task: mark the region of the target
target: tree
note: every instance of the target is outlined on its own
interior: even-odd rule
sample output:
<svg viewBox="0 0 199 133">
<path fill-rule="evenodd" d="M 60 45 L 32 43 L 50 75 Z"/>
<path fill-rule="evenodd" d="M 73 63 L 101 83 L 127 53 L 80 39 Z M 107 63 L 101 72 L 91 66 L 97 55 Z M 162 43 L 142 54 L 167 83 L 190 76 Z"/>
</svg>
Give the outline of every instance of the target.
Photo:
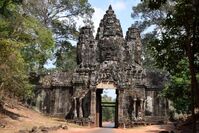
<svg viewBox="0 0 199 133">
<path fill-rule="evenodd" d="M 88 0 L 47 0 L 49 1 L 41 0 L 35 0 L 33 1 L 29 0 L 25 0 L 27 1 L 23 3 L 26 7 L 27 14 L 28 13 L 32 14 L 35 16 L 40 20 L 47 26 L 53 25 L 52 24 L 54 20 L 60 20 L 66 19 L 64 23 L 66 27 L 68 25 L 71 23 L 71 24 L 75 24 L 74 18 L 77 17 L 83 17 L 88 21 L 90 21 L 86 19 L 90 19 L 92 14 L 94 11 L 90 4 L 89 5 Z M 59 21 L 61 22 L 63 21 Z"/>
<path fill-rule="evenodd" d="M 39 21 L 34 18 L 33 18 L 26 16 L 25 17 L 26 19 L 24 20 L 25 22 L 24 26 L 27 27 L 25 32 L 32 34 L 31 41 L 30 40 L 27 42 L 25 43 L 28 43 L 28 46 L 27 46 L 22 49 L 22 53 L 24 58 L 29 64 L 29 71 L 31 71 L 38 72 L 43 70 L 44 69 L 44 65 L 48 59 L 52 56 L 52 54 L 54 47 L 54 39 L 53 39 L 51 31 L 44 26 Z"/>
<path fill-rule="evenodd" d="M 55 64 L 58 69 L 63 71 L 67 71 L 74 70 L 74 69 L 76 66 L 76 47 L 71 45 L 71 43 L 67 41 L 63 41 L 62 43 L 61 41 L 61 46 L 59 47 L 62 47 L 58 49 L 55 56 L 56 56 L 56 60 Z"/>
<path fill-rule="evenodd" d="M 184 57 L 186 57 L 188 61 L 190 74 L 191 78 L 191 84 L 192 112 L 194 123 L 196 122 L 195 113 L 194 109 L 199 106 L 199 100 L 198 95 L 199 91 L 198 84 L 196 76 L 198 72 L 196 68 L 198 68 L 198 41 L 199 36 L 198 35 L 198 27 L 199 21 L 198 8 L 199 6 L 198 1 L 192 0 L 194 1 L 184 0 L 176 0 L 174 4 L 174 8 L 175 10 L 166 14 L 166 18 L 161 25 L 162 25 L 162 29 L 161 34 L 151 41 L 151 48 L 153 49 L 154 55 L 157 60 L 159 66 L 168 70 L 171 74 L 175 74 L 178 70 L 175 66 L 179 64 L 180 60 L 181 62 Z M 158 5 L 155 9 L 160 9 L 158 8 L 162 6 L 162 0 L 158 0 L 160 1 L 150 1 L 151 4 Z M 193 132 L 196 132 L 196 125 L 194 124 L 193 128 Z"/>
<path fill-rule="evenodd" d="M 30 97 L 32 94 L 32 86 L 29 82 L 29 69 L 33 60 L 26 59 L 28 55 L 25 56 L 26 51 L 24 50 L 33 45 L 42 50 L 43 51 L 33 51 L 29 56 L 37 54 L 37 59 L 40 60 L 40 55 L 48 49 L 54 45 L 53 40 L 51 32 L 45 28 L 32 16 L 24 15 L 22 11 L 21 5 L 22 1 L 12 0 L 4 0 L 0 2 L 0 84 L 1 96 L 6 94 L 12 96 L 16 96 L 21 99 Z"/>
<path fill-rule="evenodd" d="M 165 19 L 162 19 L 162 21 L 160 24 L 161 28 L 162 26 L 161 34 L 156 34 L 156 39 L 154 39 L 154 38 L 150 40 L 152 45 L 151 44 L 154 53 L 155 51 L 154 57 L 155 55 L 158 62 L 157 66 L 163 67 L 167 69 L 171 72 L 175 72 L 175 68 L 174 69 L 173 65 L 176 66 L 178 63 L 184 56 L 188 58 L 188 62 L 189 61 L 193 60 L 193 63 L 189 62 L 189 64 L 193 64 L 193 68 L 198 68 L 198 53 L 197 48 L 198 50 L 198 45 L 192 42 L 195 40 L 198 40 L 198 26 L 195 25 L 198 23 L 198 15 L 196 11 L 198 9 L 197 5 L 198 5 L 197 1 L 195 4 L 191 1 L 181 0 L 177 0 L 172 5 L 172 9 L 176 9 L 172 11 L 172 10 L 168 11 L 165 15 Z M 164 6 L 166 1 L 165 0 L 151 1 L 146 0 L 141 4 L 145 3 L 146 6 L 148 6 L 148 10 L 152 12 L 154 12 L 153 8 L 149 5 L 153 6 L 158 5 L 155 9 L 160 10 L 162 10 L 162 6 Z M 171 56 L 176 57 L 173 61 Z M 198 72 L 194 72 L 195 74 Z M 142 22 L 145 23 L 147 22 Z"/>
<path fill-rule="evenodd" d="M 10 13 L 10 7 L 8 6 L 15 4 L 21 4 L 22 2 L 22 0 L 1 0 L 0 3 L 0 14 L 7 15 Z"/>
<path fill-rule="evenodd" d="M 74 68 L 75 64 L 74 52 L 75 52 L 74 48 L 69 41 L 70 40 L 76 40 L 78 35 L 78 27 L 76 26 L 77 22 L 77 19 L 79 19 L 83 18 L 84 23 L 92 25 L 91 18 L 94 11 L 90 4 L 89 4 L 87 0 L 51 0 L 47 1 L 43 0 L 27 0 L 25 4 L 26 8 L 26 12 L 27 14 L 31 14 L 35 16 L 40 20 L 41 20 L 44 25 L 52 30 L 56 45 L 55 49 L 53 49 L 55 63 L 57 68 L 63 70 L 65 69 L 65 71 Z M 61 66 L 60 60 L 61 58 L 64 63 Z"/>
<path fill-rule="evenodd" d="M 106 107 L 102 108 L 102 120 L 105 121 L 110 121 L 114 120 L 115 110 L 113 107 Z M 102 96 L 102 102 L 114 102 L 114 101 L 111 96 L 110 98 L 109 96 L 105 94 L 105 95 Z"/>
<path fill-rule="evenodd" d="M 140 28 L 139 29 L 142 34 L 143 54 L 144 58 L 143 63 L 144 67 L 150 69 L 154 69 L 155 66 L 157 69 L 156 62 L 156 61 L 152 55 L 152 51 L 149 46 L 149 43 L 152 39 L 161 34 L 162 28 L 162 23 L 166 18 L 166 14 L 173 11 L 173 7 L 174 5 L 172 1 L 170 1 L 161 6 L 160 8 L 156 10 L 152 10 L 149 8 L 149 4 L 150 0 L 147 0 L 143 2 L 132 8 L 133 10 L 132 14 L 131 15 L 133 19 L 137 20 L 139 20 L 134 23 L 133 22 L 134 27 Z"/>
<path fill-rule="evenodd" d="M 187 59 L 182 59 L 176 67 L 176 69 L 179 69 L 175 73 L 171 75 L 169 84 L 168 82 L 165 87 L 161 93 L 161 95 L 172 101 L 173 107 L 174 107 L 176 112 L 180 114 L 180 113 L 185 114 L 190 114 L 191 108 L 191 99 L 190 78 L 190 73 L 188 69 L 188 63 Z"/>
</svg>

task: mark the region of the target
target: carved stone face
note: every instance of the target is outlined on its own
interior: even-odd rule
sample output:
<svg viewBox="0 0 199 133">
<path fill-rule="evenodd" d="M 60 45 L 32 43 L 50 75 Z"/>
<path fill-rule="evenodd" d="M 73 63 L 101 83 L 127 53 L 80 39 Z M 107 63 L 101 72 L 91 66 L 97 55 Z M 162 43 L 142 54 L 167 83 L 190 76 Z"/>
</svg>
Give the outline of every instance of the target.
<svg viewBox="0 0 199 133">
<path fill-rule="evenodd" d="M 108 18 L 107 16 L 107 24 L 111 24 L 110 25 L 114 23 L 114 17 L 113 19 L 110 15 Z"/>
<path fill-rule="evenodd" d="M 104 35 L 107 36 L 112 36 L 116 35 L 116 31 L 115 28 L 116 30 L 115 25 L 114 23 L 116 22 L 115 18 L 113 18 L 109 16 L 108 16 L 106 21 L 106 25 L 104 31 Z"/>
<path fill-rule="evenodd" d="M 115 54 L 113 53 L 115 53 L 113 48 L 111 47 L 102 47 L 101 50 L 101 56 L 103 61 L 109 61 L 114 59 Z"/>
<path fill-rule="evenodd" d="M 130 31 L 129 34 L 129 38 L 132 39 L 136 39 L 136 36 L 134 31 Z"/>
<path fill-rule="evenodd" d="M 90 33 L 90 29 L 84 29 L 83 33 L 85 38 L 89 38 Z"/>
<path fill-rule="evenodd" d="M 106 61 L 113 61 L 117 60 L 117 56 L 118 52 L 117 44 L 114 44 L 116 43 L 112 40 L 104 40 L 103 43 L 100 48 L 100 52 L 101 62 Z"/>
<path fill-rule="evenodd" d="M 136 28 L 131 29 L 133 28 L 129 29 L 128 33 L 128 37 L 131 39 L 137 40 L 135 39 L 139 38 L 139 30 Z"/>
</svg>

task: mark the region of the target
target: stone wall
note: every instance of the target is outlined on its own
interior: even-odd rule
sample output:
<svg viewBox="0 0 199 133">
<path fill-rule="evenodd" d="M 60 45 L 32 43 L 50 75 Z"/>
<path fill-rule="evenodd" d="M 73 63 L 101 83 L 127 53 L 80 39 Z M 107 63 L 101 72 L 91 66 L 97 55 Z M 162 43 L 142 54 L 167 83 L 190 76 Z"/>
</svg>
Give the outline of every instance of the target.
<svg viewBox="0 0 199 133">
<path fill-rule="evenodd" d="M 54 88 L 49 88 L 41 89 L 40 92 L 37 92 L 36 99 L 36 106 L 38 110 L 44 113 L 55 116 L 69 117 L 71 117 L 66 115 L 70 114 L 70 112 L 72 109 L 73 103 L 72 94 L 73 89 L 70 87 L 52 87 Z"/>
<path fill-rule="evenodd" d="M 106 88 L 97 88 L 104 83 L 111 83 L 117 90 L 117 115 L 116 122 L 119 125 L 126 120 L 131 121 L 140 120 L 144 120 L 145 115 L 152 116 L 160 116 L 166 115 L 167 109 L 167 101 L 158 97 L 158 95 L 162 88 L 165 80 L 161 73 L 149 72 L 143 68 L 141 59 L 142 47 L 140 34 L 138 29 L 134 27 L 130 27 L 127 32 L 124 39 L 121 26 L 111 6 L 110 6 L 100 23 L 96 37 L 94 38 L 91 27 L 87 26 L 81 28 L 77 45 L 77 68 L 72 72 L 57 72 L 41 77 L 40 82 L 40 87 L 37 92 L 36 99 L 36 105 L 39 110 L 50 115 L 61 116 L 68 118 L 78 118 L 76 119 L 88 118 L 97 126 L 99 126 L 100 116 L 100 95 L 96 92 L 102 92 L 98 90 Z"/>
<path fill-rule="evenodd" d="M 145 107 L 146 105 L 145 115 L 148 116 L 167 116 L 168 112 L 168 101 L 164 98 L 160 97 L 160 91 L 154 90 L 150 90 L 152 91 L 146 91 L 146 103 Z"/>
</svg>

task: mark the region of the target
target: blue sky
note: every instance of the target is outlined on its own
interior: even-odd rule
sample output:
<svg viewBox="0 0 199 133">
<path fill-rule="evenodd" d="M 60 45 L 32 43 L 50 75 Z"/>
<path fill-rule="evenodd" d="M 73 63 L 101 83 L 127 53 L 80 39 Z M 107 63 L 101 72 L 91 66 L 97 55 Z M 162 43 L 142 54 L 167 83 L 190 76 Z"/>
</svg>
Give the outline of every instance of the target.
<svg viewBox="0 0 199 133">
<path fill-rule="evenodd" d="M 108 9 L 109 5 L 112 5 L 113 10 L 114 10 L 116 15 L 119 20 L 123 30 L 123 34 L 125 35 L 127 30 L 131 25 L 134 21 L 131 17 L 132 9 L 132 7 L 137 5 L 140 1 L 141 0 L 88 0 L 88 1 L 95 10 L 95 12 L 92 19 L 94 23 L 95 28 L 95 32 L 97 28 L 98 28 L 100 20 L 102 19 L 104 15 L 106 10 Z"/>
<path fill-rule="evenodd" d="M 92 19 L 94 23 L 95 28 L 95 32 L 96 31 L 99 25 L 100 21 L 103 17 L 110 4 L 111 4 L 113 9 L 115 12 L 116 16 L 120 21 L 120 23 L 122 27 L 124 36 L 126 35 L 126 32 L 131 25 L 135 20 L 131 19 L 132 7 L 137 5 L 140 1 L 141 0 L 88 0 L 89 2 L 95 10 L 95 13 L 93 15 L 93 19 Z M 108 96 L 110 96 L 114 98 L 116 97 L 115 90 L 111 89 L 107 89 L 109 90 L 104 90 Z"/>
<path fill-rule="evenodd" d="M 122 27 L 124 36 L 125 36 L 126 32 L 131 25 L 135 20 L 131 19 L 132 7 L 137 5 L 141 0 L 88 0 L 88 1 L 95 10 L 95 12 L 92 19 L 94 23 L 95 29 L 95 34 L 99 25 L 100 21 L 103 17 L 105 13 L 106 10 L 108 9 L 109 5 L 112 5 L 112 7 L 115 12 L 117 19 L 119 19 Z M 115 90 L 108 89 L 103 91 L 108 92 L 106 94 L 114 98 L 115 98 Z M 52 61 L 48 61 L 50 62 L 44 66 L 47 68 L 50 68 L 55 67 L 52 63 Z M 84 26 L 83 25 L 83 23 L 81 21 L 81 19 L 77 19 L 77 22 L 80 27 Z M 72 44 L 76 45 L 77 42 L 76 41 L 72 41 L 71 40 Z"/>
</svg>

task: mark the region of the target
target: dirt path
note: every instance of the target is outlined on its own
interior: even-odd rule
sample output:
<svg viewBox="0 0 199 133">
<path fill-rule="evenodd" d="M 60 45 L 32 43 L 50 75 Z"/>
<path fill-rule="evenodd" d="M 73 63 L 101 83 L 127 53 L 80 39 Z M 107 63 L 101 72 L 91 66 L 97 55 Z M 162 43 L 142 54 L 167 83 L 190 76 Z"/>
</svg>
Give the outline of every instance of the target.
<svg viewBox="0 0 199 133">
<path fill-rule="evenodd" d="M 69 128 L 69 130 L 65 131 L 63 130 L 59 130 L 51 133 L 159 133 L 161 131 L 172 131 L 174 127 L 173 128 L 172 124 L 167 124 L 169 125 L 155 125 L 147 126 L 137 127 L 129 129 L 112 128 Z M 175 133 L 179 133 L 177 132 L 175 131 Z"/>
<path fill-rule="evenodd" d="M 3 128 L 0 127 L 0 133 L 15 133 L 19 131 L 20 130 L 27 130 L 25 129 L 31 130 L 33 126 L 39 127 L 40 126 L 51 127 L 60 125 L 66 125 L 68 126 L 68 130 L 66 130 L 60 129 L 56 131 L 52 131 L 51 133 L 159 133 L 159 131 L 165 131 L 163 130 L 171 131 L 173 127 L 172 128 L 172 124 L 168 125 L 154 125 L 150 126 L 136 127 L 131 129 L 127 129 L 107 128 L 96 128 L 82 127 L 72 124 L 66 123 L 64 120 L 56 118 L 45 116 L 37 112 L 22 106 L 18 105 L 13 108 L 8 107 L 4 107 L 7 109 L 6 115 L 0 113 L 0 124 L 5 124 L 5 127 Z M 115 125 L 110 123 L 106 123 L 105 125 L 103 124 L 104 127 L 112 127 Z"/>
<path fill-rule="evenodd" d="M 32 127 L 37 126 L 37 127 L 42 126 L 50 127 L 57 126 L 63 124 L 63 125 L 67 123 L 66 122 L 59 119 L 46 116 L 33 110 L 20 105 L 15 104 L 17 105 L 12 108 L 5 106 L 6 111 L 6 115 L 0 113 L 0 124 L 5 124 L 5 127 L 3 128 L 0 127 L 0 133 L 15 133 L 19 131 L 20 130 L 26 130 L 26 129 L 30 130 Z"/>
</svg>

